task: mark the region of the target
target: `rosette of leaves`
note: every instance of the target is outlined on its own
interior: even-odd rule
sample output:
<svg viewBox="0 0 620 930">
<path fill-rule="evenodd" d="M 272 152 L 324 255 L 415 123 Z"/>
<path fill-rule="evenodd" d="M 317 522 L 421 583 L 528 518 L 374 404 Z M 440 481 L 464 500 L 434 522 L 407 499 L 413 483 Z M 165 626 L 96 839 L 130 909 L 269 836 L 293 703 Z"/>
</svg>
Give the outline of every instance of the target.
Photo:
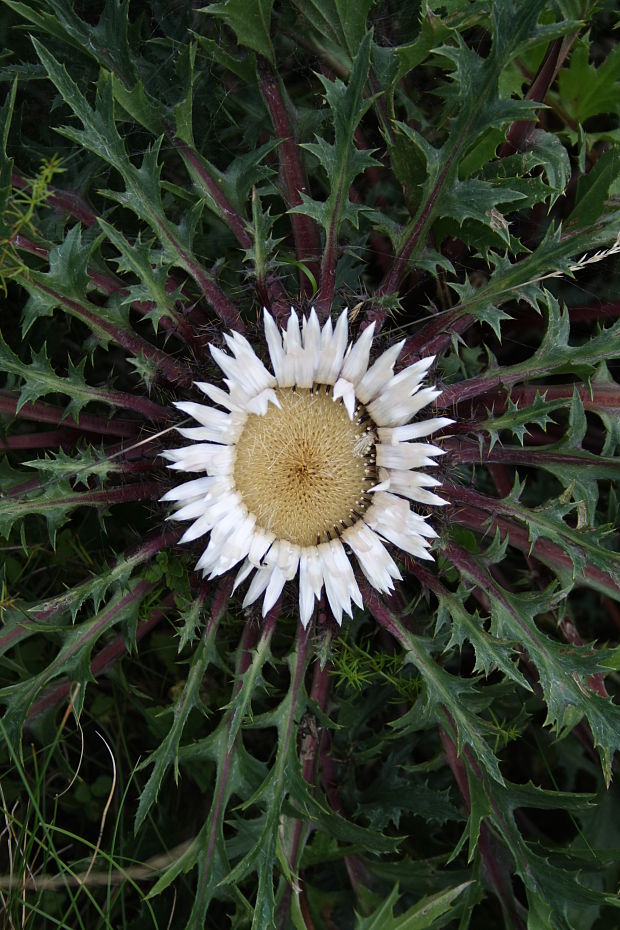
<svg viewBox="0 0 620 930">
<path fill-rule="evenodd" d="M 0 186 L 2 305 L 1 367 L 2 705 L 3 904 L 11 926 L 309 928 L 602 928 L 617 922 L 618 822 L 612 777 L 620 727 L 617 703 L 619 565 L 614 539 L 619 428 L 616 126 L 618 54 L 609 44 L 612 4 L 504 0 L 440 3 L 226 0 L 205 7 L 122 0 L 73 5 L 66 0 L 5 0 L 0 15 L 4 43 Z M 194 398 L 193 382 L 214 374 L 208 348 L 232 328 L 254 338 L 264 305 L 282 322 L 292 305 L 324 315 L 347 306 L 357 324 L 374 319 L 381 343 L 406 338 L 403 363 L 435 354 L 439 412 L 457 421 L 443 440 L 441 511 L 433 565 L 398 557 L 403 579 L 389 599 L 365 589 L 366 609 L 337 631 L 325 606 L 306 632 L 297 621 L 295 596 L 285 595 L 263 621 L 255 610 L 242 611 L 230 577 L 203 582 L 158 499 L 171 485 L 159 454 L 180 421 L 173 400 Z"/>
</svg>

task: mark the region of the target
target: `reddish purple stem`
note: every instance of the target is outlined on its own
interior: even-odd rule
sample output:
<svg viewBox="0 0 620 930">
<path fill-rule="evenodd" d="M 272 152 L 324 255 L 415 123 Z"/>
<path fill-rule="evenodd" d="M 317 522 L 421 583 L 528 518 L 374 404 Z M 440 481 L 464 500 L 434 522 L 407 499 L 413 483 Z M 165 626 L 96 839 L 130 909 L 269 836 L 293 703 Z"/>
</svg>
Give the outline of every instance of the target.
<svg viewBox="0 0 620 930">
<path fill-rule="evenodd" d="M 160 496 L 161 486 L 159 482 L 152 480 L 97 490 L 88 490 L 54 500 L 53 504 L 54 508 L 69 508 L 83 506 L 109 506 L 120 503 L 131 502 L 147 499 L 155 500 Z"/>
<path fill-rule="evenodd" d="M 52 449 L 76 445 L 80 439 L 80 435 L 77 431 L 65 430 L 49 430 L 43 432 L 27 433 L 10 436 L 5 439 L 0 439 L 0 449 L 5 450 Z"/>
<path fill-rule="evenodd" d="M 221 321 L 230 329 L 241 333 L 245 332 L 245 326 L 237 308 L 216 283 L 212 276 L 208 274 L 190 254 L 184 250 L 181 244 L 168 230 L 163 224 L 159 224 L 159 231 L 161 238 L 167 240 L 180 257 L 185 268 L 198 285 L 210 306 L 214 309 Z"/>
<path fill-rule="evenodd" d="M 481 823 L 478 841 L 478 847 L 481 857 L 486 880 L 500 901 L 511 922 L 511 930 L 526 930 L 521 914 L 521 905 L 516 901 L 511 879 L 510 869 L 506 861 L 505 851 L 496 840 L 486 823 Z M 458 757 L 455 744 L 452 737 L 442 728 L 440 732 L 441 741 L 450 767 L 462 796 L 468 813 L 472 810 L 466 767 L 462 759 Z M 478 769 L 478 777 L 482 778 L 482 773 Z M 456 729 L 453 737 L 456 739 Z"/>
<path fill-rule="evenodd" d="M 595 464 L 598 469 L 608 470 L 611 479 L 617 471 L 617 459 L 597 456 L 595 460 L 586 458 L 582 455 L 542 448 L 503 446 L 497 443 L 490 451 L 487 445 L 473 441 L 449 439 L 442 440 L 442 448 L 451 455 L 454 461 L 461 464 L 470 463 L 485 464 L 492 463 L 514 465 L 522 464 L 527 465 L 556 464 L 566 466 L 585 467 Z"/>
<path fill-rule="evenodd" d="M 73 216 L 89 228 L 97 223 L 97 216 L 79 193 L 72 191 L 66 191 L 52 187 L 48 200 L 50 206 L 57 212 L 65 212 Z M 30 182 L 17 172 L 13 172 L 12 185 L 17 189 L 32 191 Z"/>
<path fill-rule="evenodd" d="M 54 405 L 39 401 L 23 404 L 18 412 L 19 393 L 0 390 L 0 414 L 43 423 L 62 425 L 65 429 L 98 434 L 102 436 L 115 436 L 136 437 L 140 425 L 139 421 L 115 419 L 108 419 L 102 416 L 80 413 L 78 424 L 67 418 L 65 409 Z M 105 390 L 106 396 L 113 397 L 132 409 L 149 419 L 164 419 L 169 417 L 169 411 L 146 399 Z"/>
<path fill-rule="evenodd" d="M 258 77 L 260 89 L 268 109 L 276 135 L 282 139 L 279 148 L 279 157 L 286 202 L 290 208 L 302 203 L 301 192 L 308 192 L 308 180 L 301 160 L 299 147 L 282 94 L 277 74 L 266 59 L 258 58 Z M 317 259 L 321 252 L 319 231 L 314 220 L 302 214 L 290 214 L 297 260 L 305 263 L 317 281 L 319 270 Z M 300 294 L 302 298 L 311 296 L 311 284 L 306 274 L 300 268 L 299 275 Z"/>
<path fill-rule="evenodd" d="M 535 79 L 527 93 L 525 99 L 539 102 L 543 102 L 549 90 L 577 37 L 577 32 L 575 34 L 556 39 L 548 48 Z M 498 157 L 504 157 L 526 149 L 537 124 L 535 120 L 520 120 L 514 122 L 508 130 L 505 141 L 498 151 Z"/>
<path fill-rule="evenodd" d="M 166 314 L 160 318 L 158 325 L 168 333 L 177 337 L 181 342 L 198 350 L 202 350 L 202 342 L 187 322 L 178 312 L 168 309 Z M 89 268 L 88 272 L 89 276 L 97 290 L 106 295 L 117 293 L 121 296 L 127 296 L 129 292 L 122 283 L 110 275 L 106 275 Z M 144 317 L 152 312 L 157 306 L 155 301 L 142 301 L 134 300 L 130 303 L 131 308 Z M 175 282 L 167 281 L 165 289 L 169 292 L 175 289 Z"/>
<path fill-rule="evenodd" d="M 252 237 L 248 234 L 245 221 L 236 211 L 217 183 L 211 176 L 197 152 L 174 134 L 170 134 L 169 138 L 172 144 L 179 152 L 191 171 L 196 174 L 219 208 L 221 217 L 234 234 L 243 249 L 250 249 L 253 243 Z"/>
<path fill-rule="evenodd" d="M 143 355 L 152 361 L 168 381 L 185 386 L 191 385 L 192 377 L 186 366 L 179 363 L 171 357 L 152 346 L 149 342 L 129 330 L 122 329 L 99 316 L 95 305 L 88 306 L 67 296 L 42 282 L 42 280 L 29 277 L 29 283 L 42 293 L 48 295 L 60 306 L 65 308 L 82 320 L 96 332 L 100 329 L 114 342 L 136 356 Z"/>
<path fill-rule="evenodd" d="M 397 292 L 407 272 L 408 264 L 414 250 L 417 246 L 432 216 L 435 205 L 442 191 L 444 184 L 459 150 L 459 146 L 466 129 L 465 127 L 461 133 L 461 137 L 456 141 L 452 150 L 439 174 L 435 183 L 413 227 L 401 249 L 396 256 L 392 265 L 376 293 L 377 298 L 391 295 Z M 384 311 L 381 322 L 385 315 Z"/>
<path fill-rule="evenodd" d="M 549 540 L 538 538 L 532 546 L 527 529 L 514 522 L 507 513 L 507 507 L 499 500 L 487 497 L 467 488 L 444 484 L 441 489 L 443 497 L 455 505 L 451 517 L 452 521 L 484 534 L 494 532 L 497 527 L 504 538 L 507 534 L 510 545 L 535 558 L 544 565 L 573 574 L 574 570 L 573 561 L 564 548 Z M 584 581 L 619 597 L 620 588 L 609 575 L 592 565 L 586 564 L 583 569 L 583 577 Z M 446 557 L 450 558 L 447 551 L 452 549 L 449 545 L 445 551 Z"/>
<path fill-rule="evenodd" d="M 110 669 L 121 658 L 127 653 L 127 641 L 124 635 L 120 634 L 103 647 L 91 663 L 90 668 L 91 675 L 95 680 Z M 64 681 L 42 695 L 31 707 L 28 713 L 28 720 L 31 720 L 39 714 L 59 704 L 70 696 L 73 686 L 72 681 Z M 174 594 L 169 594 L 164 601 L 162 609 L 154 611 L 150 618 L 139 623 L 136 629 L 135 636 L 137 644 L 160 623 L 174 603 Z"/>
<path fill-rule="evenodd" d="M 586 305 L 577 305 L 568 307 L 568 311 L 571 322 L 597 322 L 604 319 L 617 319 L 620 315 L 620 302 L 610 303 L 601 303 Z"/>
<path fill-rule="evenodd" d="M 450 345 L 454 335 L 460 335 L 467 331 L 476 321 L 471 315 L 463 313 L 462 309 L 456 309 L 445 312 L 441 312 L 429 320 L 417 334 L 407 339 L 400 359 L 405 366 L 420 358 L 440 354 Z"/>
<path fill-rule="evenodd" d="M 210 824 L 207 845 L 201 871 L 201 879 L 196 890 L 197 908 L 204 894 L 224 807 L 229 776 L 232 763 L 236 748 L 236 739 L 227 752 L 217 776 L 214 796 L 209 817 Z M 247 623 L 244 628 L 242 639 L 239 647 L 233 697 L 241 689 L 244 676 L 252 662 L 252 651 L 259 640 L 259 628 L 255 624 Z M 222 581 L 215 596 L 212 611 L 212 618 L 218 618 L 225 608 L 231 594 L 233 581 L 230 577 Z M 277 602 L 264 620 L 261 638 L 269 640 L 273 634 L 281 605 Z"/>
</svg>

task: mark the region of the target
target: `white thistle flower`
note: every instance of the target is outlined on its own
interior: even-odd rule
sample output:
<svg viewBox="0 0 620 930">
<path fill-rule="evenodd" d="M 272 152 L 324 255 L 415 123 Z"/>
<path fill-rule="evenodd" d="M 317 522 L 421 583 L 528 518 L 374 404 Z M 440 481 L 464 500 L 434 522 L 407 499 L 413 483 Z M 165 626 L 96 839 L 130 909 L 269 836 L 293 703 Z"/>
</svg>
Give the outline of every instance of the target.
<svg viewBox="0 0 620 930">
<path fill-rule="evenodd" d="M 248 606 L 263 594 L 263 616 L 275 604 L 285 585 L 299 574 L 299 609 L 302 625 L 307 626 L 324 586 L 335 620 L 341 624 L 343 612 L 351 615 L 351 603 L 363 604 L 348 552 L 353 552 L 365 577 L 378 591 L 389 593 L 401 575 L 387 547 L 387 542 L 418 558 L 429 559 L 429 540 L 437 535 L 423 516 L 411 510 L 409 501 L 438 506 L 446 503 L 430 489 L 440 483 L 420 469 L 433 466 L 441 448 L 419 440 L 454 421 L 443 417 L 409 422 L 441 392 L 421 385 L 434 357 L 425 358 L 395 374 L 393 369 L 404 342 L 391 346 L 369 368 L 374 322 L 349 347 L 347 311 L 341 314 L 334 328 L 329 318 L 322 328 L 314 309 L 301 322 L 293 309 L 285 331 L 280 332 L 269 312 L 264 311 L 265 334 L 274 374 L 265 367 L 244 337 L 235 332 L 224 337 L 232 356 L 211 345 L 211 355 L 222 370 L 228 391 L 208 383 L 196 383 L 216 406 L 181 401 L 175 405 L 201 425 L 178 430 L 192 444 L 163 453 L 174 470 L 207 474 L 170 490 L 161 500 L 178 502 L 171 519 L 192 521 L 180 542 L 189 542 L 210 533 L 209 541 L 196 566 L 212 579 L 242 562 L 235 581 L 235 588 L 254 572 L 242 605 Z"/>
</svg>

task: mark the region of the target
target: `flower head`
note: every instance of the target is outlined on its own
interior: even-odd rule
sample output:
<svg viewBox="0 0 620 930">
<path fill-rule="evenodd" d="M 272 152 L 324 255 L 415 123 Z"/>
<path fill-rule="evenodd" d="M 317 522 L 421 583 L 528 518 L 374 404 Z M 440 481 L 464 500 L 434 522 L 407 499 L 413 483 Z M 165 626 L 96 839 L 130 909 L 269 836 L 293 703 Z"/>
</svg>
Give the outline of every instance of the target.
<svg viewBox="0 0 620 930">
<path fill-rule="evenodd" d="M 207 474 L 170 490 L 161 500 L 178 502 L 173 519 L 193 521 L 180 542 L 189 542 L 210 533 L 209 542 L 195 567 L 213 578 L 241 562 L 234 587 L 254 573 L 243 602 L 246 607 L 263 594 L 263 615 L 275 604 L 286 582 L 299 575 L 299 608 L 302 624 L 307 626 L 323 586 L 336 621 L 362 600 L 348 553 L 352 552 L 369 582 L 380 592 L 390 592 L 401 575 L 386 545 L 390 543 L 415 557 L 429 559 L 429 540 L 437 535 L 423 516 L 411 510 L 410 501 L 430 506 L 445 503 L 430 489 L 440 483 L 421 469 L 434 465 L 442 449 L 421 440 L 453 421 L 443 417 L 421 420 L 417 415 L 441 393 L 422 384 L 433 358 L 425 358 L 395 374 L 393 369 L 404 342 L 393 345 L 369 366 L 374 323 L 349 346 L 347 311 L 342 313 L 334 327 L 330 318 L 322 327 L 314 310 L 300 322 L 294 309 L 282 333 L 266 309 L 264 315 L 266 337 L 273 373 L 267 369 L 244 337 L 235 332 L 224 337 L 232 356 L 211 345 L 211 355 L 224 373 L 228 391 L 209 383 L 196 384 L 215 406 L 181 401 L 175 405 L 201 425 L 178 430 L 191 444 L 164 453 L 174 470 Z"/>
</svg>

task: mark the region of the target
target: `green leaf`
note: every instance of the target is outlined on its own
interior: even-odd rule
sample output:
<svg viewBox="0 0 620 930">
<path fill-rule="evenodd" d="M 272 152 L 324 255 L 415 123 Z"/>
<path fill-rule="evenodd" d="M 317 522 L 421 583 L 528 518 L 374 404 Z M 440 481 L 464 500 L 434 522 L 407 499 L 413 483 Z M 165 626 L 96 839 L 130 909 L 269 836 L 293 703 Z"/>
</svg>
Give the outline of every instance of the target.
<svg viewBox="0 0 620 930">
<path fill-rule="evenodd" d="M 0 638 L 0 655 L 4 655 L 6 651 L 23 640 L 44 630 L 47 623 L 54 627 L 65 624 L 67 618 L 74 624 L 79 611 L 86 603 L 91 602 L 96 613 L 108 594 L 127 590 L 127 584 L 136 567 L 149 558 L 150 547 L 145 545 L 134 553 L 122 557 L 110 568 L 103 567 L 89 579 L 55 597 L 35 603 L 24 602 L 17 600 L 3 610 L 3 629 Z M 6 476 L 5 469 L 2 470 L 3 481 Z M 23 474 L 19 480 L 23 482 Z"/>
<path fill-rule="evenodd" d="M 516 639 L 510 643 L 486 632 L 484 624 L 478 613 L 471 615 L 464 606 L 466 598 L 466 592 L 461 588 L 455 595 L 444 589 L 439 596 L 439 610 L 437 620 L 438 629 L 443 625 L 445 613 L 452 619 L 451 637 L 446 649 L 456 645 L 462 648 L 466 639 L 474 646 L 476 658 L 474 672 L 482 672 L 488 677 L 495 669 L 499 669 L 511 679 L 528 691 L 532 690 L 530 685 L 518 669 L 513 658 L 520 641 Z"/>
<path fill-rule="evenodd" d="M 393 80 L 394 84 L 401 80 L 406 74 L 418 67 L 427 59 L 434 50 L 449 39 L 451 31 L 444 18 L 432 15 L 430 11 L 420 20 L 420 32 L 414 41 L 397 47 L 391 50 L 397 62 Z"/>
<path fill-rule="evenodd" d="M 485 573 L 487 590 L 493 595 L 490 600 L 493 623 L 493 632 L 497 635 L 520 639 L 537 669 L 547 708 L 546 724 L 553 726 L 560 737 L 568 732 L 584 717 L 589 723 L 595 746 L 599 747 L 606 783 L 611 779 L 611 761 L 616 750 L 620 748 L 620 708 L 588 688 L 587 679 L 600 672 L 605 654 L 589 647 L 566 646 L 552 640 L 540 631 L 534 621 L 534 617 L 551 609 L 561 596 L 555 592 L 515 595 L 503 589 Z"/>
<path fill-rule="evenodd" d="M 409 909 L 395 918 L 393 911 L 398 899 L 398 885 L 394 888 L 389 896 L 374 914 L 366 918 L 358 916 L 355 926 L 355 930 L 428 930 L 428 928 L 444 926 L 445 921 L 440 919 L 446 914 L 453 910 L 452 903 L 473 883 L 464 881 L 464 883 L 423 898 Z"/>
<path fill-rule="evenodd" d="M 142 581 L 130 583 L 128 592 L 116 595 L 105 608 L 90 619 L 65 630 L 61 634 L 61 645 L 55 658 L 38 674 L 0 689 L 0 702 L 6 705 L 4 723 L 9 737 L 18 744 L 21 737 L 21 730 L 29 709 L 44 687 L 61 675 L 82 685 L 74 703 L 74 709 L 78 716 L 83 705 L 85 686 L 91 678 L 90 661 L 93 648 L 105 633 L 120 623 L 127 623 L 136 618 L 142 599 L 153 585 Z"/>
<path fill-rule="evenodd" d="M 551 205 L 564 192 L 571 174 L 571 167 L 568 152 L 558 137 L 551 133 L 536 128 L 529 139 L 529 157 L 534 157 L 543 167 L 549 183 L 556 193 L 551 199 Z"/>
<path fill-rule="evenodd" d="M 86 380 L 85 372 L 86 358 L 76 365 L 69 359 L 67 377 L 62 377 L 56 374 L 48 357 L 45 343 L 38 353 L 33 351 L 31 364 L 25 364 L 5 343 L 0 333 L 0 364 L 4 372 L 12 374 L 18 379 L 23 380 L 17 405 L 18 413 L 25 404 L 34 402 L 41 397 L 53 394 L 63 394 L 69 398 L 65 412 L 65 417 L 71 417 L 75 422 L 79 422 L 79 413 L 85 405 L 92 401 L 113 405 L 121 401 L 121 396 L 106 388 L 91 387 Z"/>
<path fill-rule="evenodd" d="M 397 173 L 400 165 L 405 173 L 398 178 L 406 185 L 410 202 L 417 204 L 411 220 L 403 231 L 398 251 L 409 261 L 417 257 L 425 242 L 427 233 L 436 218 L 443 215 L 444 199 L 453 204 L 458 201 L 453 192 L 458 179 L 460 162 L 481 136 L 491 128 L 502 127 L 515 120 L 531 117 L 536 106 L 531 101 L 500 97 L 497 89 L 501 71 L 536 30 L 535 25 L 545 0 L 515 3 L 508 1 L 492 5 L 493 43 L 489 55 L 484 59 L 466 44 L 458 32 L 454 34 L 455 45 L 445 44 L 436 49 L 436 53 L 453 63 L 452 84 L 442 87 L 443 94 L 454 106 L 446 139 L 438 148 L 413 138 L 411 133 L 400 134 L 390 145 Z M 426 162 L 426 171 L 420 176 L 420 145 Z M 409 152 L 417 163 L 413 175 L 408 165 Z M 485 223 L 493 228 L 493 217 L 489 217 Z"/>
<path fill-rule="evenodd" d="M 71 478 L 76 486 L 82 484 L 88 488 L 91 478 L 96 477 L 98 484 L 103 485 L 108 475 L 120 470 L 121 466 L 110 459 L 103 449 L 99 451 L 89 446 L 75 455 L 69 455 L 61 450 L 47 454 L 34 460 L 24 462 L 23 464 L 40 472 L 45 476 L 51 476 L 61 480 L 65 478 Z"/>
<path fill-rule="evenodd" d="M 137 216 L 149 225 L 174 263 L 185 269 L 197 282 L 203 291 L 212 298 L 212 278 L 201 266 L 192 253 L 192 243 L 195 227 L 200 216 L 201 203 L 187 212 L 176 227 L 165 216 L 162 205 L 160 180 L 161 168 L 158 159 L 162 138 L 146 149 L 140 168 L 136 168 L 130 159 L 116 127 L 112 81 L 110 75 L 103 72 L 98 87 L 96 106 L 92 108 L 64 67 L 39 43 L 33 38 L 35 48 L 51 79 L 65 101 L 83 125 L 82 131 L 66 126 L 59 131 L 70 140 L 103 158 L 121 174 L 126 186 L 125 193 L 109 190 L 101 192 L 135 212 Z M 136 346 L 135 355 L 140 351 Z"/>
<path fill-rule="evenodd" d="M 410 791 L 410 776 L 407 760 L 409 756 L 408 747 L 403 751 L 389 753 L 386 759 L 377 762 L 381 767 L 379 774 L 361 795 L 357 808 L 360 814 L 367 819 L 369 827 L 374 830 L 384 830 L 392 823 L 397 830 L 403 814 L 413 815 L 426 821 L 440 824 L 463 821 L 463 812 L 451 801 L 449 790 L 435 790 L 427 781 L 417 782 L 415 792 Z"/>
<path fill-rule="evenodd" d="M 271 152 L 279 146 L 279 140 L 270 140 L 249 154 L 236 156 L 225 170 L 221 170 L 195 151 L 181 151 L 184 162 L 197 191 L 204 200 L 206 206 L 226 223 L 228 210 L 232 207 L 242 216 L 246 213 L 248 199 L 252 188 L 274 175 L 273 170 L 262 163 Z M 224 195 L 228 204 L 222 201 L 220 193 Z M 211 179 L 213 185 L 207 183 L 205 176 Z"/>
<path fill-rule="evenodd" d="M 205 712 L 199 692 L 206 669 L 215 657 L 215 636 L 217 632 L 218 622 L 211 621 L 192 657 L 190 668 L 181 693 L 172 711 L 173 719 L 168 733 L 154 752 L 142 762 L 140 768 L 153 765 L 153 770 L 141 794 L 135 821 L 136 832 L 140 827 L 152 806 L 156 802 L 164 777 L 170 766 L 173 766 L 175 784 L 179 782 L 179 746 L 185 726 L 192 709 L 199 707 Z"/>
<path fill-rule="evenodd" d="M 486 323 L 492 318 L 492 309 L 517 293 L 539 310 L 542 305 L 546 307 L 547 323 L 543 338 L 537 350 L 523 362 L 510 366 L 502 366 L 501 383 L 507 386 L 548 374 L 569 374 L 586 381 L 601 363 L 620 352 L 620 323 L 616 323 L 577 345 L 569 345 L 571 331 L 569 313 L 560 307 L 555 297 L 547 291 L 540 288 L 529 277 L 537 268 L 542 270 L 545 251 L 549 262 L 547 268 L 555 266 L 570 271 L 568 256 L 576 244 L 569 239 L 561 242 L 558 234 L 553 234 L 532 255 L 514 264 L 498 256 L 494 257 L 496 268 L 488 284 L 476 291 L 470 284 L 450 286 L 463 295 L 460 304 L 452 310 L 455 314 L 470 313 L 477 315 L 484 311 Z M 498 372 L 490 368 L 477 380 L 480 385 L 487 383 L 494 387 L 498 386 Z"/>
<path fill-rule="evenodd" d="M 218 42 L 205 36 L 197 35 L 196 39 L 209 65 L 213 61 L 242 80 L 245 86 L 250 87 L 256 85 L 256 69 L 253 57 L 243 54 L 239 57 L 232 54 Z"/>
<path fill-rule="evenodd" d="M 616 114 L 620 108 L 620 47 L 611 45 L 609 55 L 596 67 L 589 63 L 590 45 L 585 37 L 575 43 L 568 66 L 561 69 L 558 75 L 558 85 L 559 95 L 562 105 L 577 123 L 583 123 L 590 118 L 602 114 Z"/>
<path fill-rule="evenodd" d="M 366 32 L 366 20 L 375 0 L 292 0 L 305 20 L 312 33 L 318 34 L 316 41 L 319 46 L 326 47 L 339 58 L 338 51 L 345 51 L 347 64 L 355 59 L 360 45 Z"/>
<path fill-rule="evenodd" d="M 147 93 L 142 82 L 138 81 L 130 88 L 112 72 L 109 79 L 110 79 L 113 94 L 115 99 L 126 112 L 138 123 L 148 129 L 155 137 L 163 133 L 165 125 L 165 111 Z"/>
<path fill-rule="evenodd" d="M 576 227 L 581 228 L 597 222 L 603 210 L 604 204 L 608 197 L 610 186 L 617 180 L 619 153 L 613 148 L 609 148 L 600 157 L 589 173 L 579 179 L 575 207 L 566 222 L 566 228 L 570 230 Z"/>
<path fill-rule="evenodd" d="M 184 95 L 174 107 L 175 132 L 177 136 L 188 144 L 193 145 L 193 108 L 194 74 L 195 63 L 198 47 L 196 43 L 191 43 L 183 50 L 177 65 L 177 71 L 182 75 L 184 86 Z M 160 135 L 160 130 L 153 134 Z"/>
<path fill-rule="evenodd" d="M 488 409 L 489 418 L 481 422 L 481 427 L 489 432 L 490 438 L 490 450 L 494 447 L 502 431 L 509 430 L 522 446 L 525 438 L 530 433 L 528 426 L 537 426 L 544 431 L 550 423 L 555 422 L 550 414 L 556 410 L 566 408 L 566 400 L 562 398 L 547 402 L 538 392 L 533 401 L 522 407 L 508 398 L 506 411 L 502 414 L 495 414 Z"/>
<path fill-rule="evenodd" d="M 135 301 L 153 302 L 153 309 L 145 316 L 153 323 L 153 329 L 157 332 L 160 321 L 164 316 L 177 322 L 173 304 L 179 295 L 168 291 L 165 285 L 169 277 L 170 265 L 163 257 L 162 252 L 153 248 L 153 240 L 143 241 L 139 235 L 131 245 L 121 232 L 101 218 L 98 218 L 98 222 L 108 238 L 119 252 L 122 258 L 116 260 L 119 273 L 130 271 L 138 277 L 140 285 L 129 285 L 123 304 L 127 305 Z"/>
<path fill-rule="evenodd" d="M 239 43 L 261 54 L 273 64 L 274 60 L 274 54 L 270 36 L 271 17 L 274 0 L 224 0 L 224 2 L 213 3 L 206 7 L 200 8 L 198 12 L 206 13 L 221 19 L 235 32 Z"/>
<path fill-rule="evenodd" d="M 481 780 L 481 774 L 475 763 L 468 763 L 470 785 L 477 784 L 477 791 L 486 793 L 489 805 L 489 820 L 514 858 L 514 871 L 520 876 L 526 887 L 530 915 L 536 919 L 531 925 L 546 930 L 551 926 L 560 930 L 573 930 L 575 924 L 568 921 L 567 912 L 574 907 L 581 916 L 587 906 L 599 908 L 605 903 L 619 906 L 618 899 L 604 894 L 597 889 L 601 860 L 593 860 L 589 875 L 575 868 L 573 863 L 556 864 L 555 849 L 526 841 L 518 828 L 515 813 L 520 807 L 545 809 L 554 807 L 579 815 L 587 806 L 592 798 L 559 791 L 545 791 L 533 785 L 516 785 L 508 783 L 503 787 L 485 779 Z"/>
<path fill-rule="evenodd" d="M 128 20 L 129 0 L 107 0 L 98 22 L 94 24 L 80 19 L 69 0 L 49 0 L 48 7 L 50 11 L 40 12 L 27 4 L 13 0 L 6 0 L 6 4 L 27 20 L 37 26 L 43 34 L 49 34 L 66 42 L 75 49 L 94 59 L 103 68 L 112 68 L 129 84 L 134 76 L 134 69 L 128 46 Z"/>
<path fill-rule="evenodd" d="M 0 232 L 1 236 L 10 235 L 11 227 L 6 218 L 5 213 L 11 193 L 12 187 L 12 181 L 13 159 L 7 157 L 6 150 L 17 90 L 17 77 L 12 83 L 11 90 L 0 110 Z"/>
<path fill-rule="evenodd" d="M 22 494 L 19 499 L 13 498 L 0 499 L 0 533 L 4 538 L 8 539 L 14 524 L 20 522 L 26 517 L 32 515 L 40 515 L 45 517 L 47 524 L 50 543 L 54 545 L 57 530 L 67 521 L 70 512 L 76 505 L 80 495 L 74 495 L 68 480 L 62 480 Z"/>
<path fill-rule="evenodd" d="M 258 691 L 266 687 L 262 674 L 263 667 L 270 658 L 269 646 L 271 637 L 265 635 L 261 638 L 252 658 L 251 663 L 245 672 L 240 687 L 228 706 L 230 714 L 227 748 L 230 749 L 237 738 L 243 724 L 248 724 L 247 716 L 251 717 L 251 701 Z"/>
<path fill-rule="evenodd" d="M 288 212 L 309 215 L 324 227 L 327 237 L 326 252 L 332 247 L 337 238 L 342 221 L 347 220 L 357 228 L 360 208 L 349 201 L 349 189 L 356 176 L 365 169 L 377 163 L 368 152 L 359 150 L 354 141 L 354 131 L 373 100 L 364 98 L 363 93 L 367 79 L 370 61 L 371 34 L 367 33 L 360 45 L 350 76 L 348 86 L 338 79 L 333 81 L 321 76 L 334 127 L 334 142 L 330 143 L 320 136 L 316 136 L 316 143 L 305 143 L 301 146 L 316 156 L 330 184 L 330 192 L 326 201 L 322 202 L 314 200 L 302 192 L 302 203 Z"/>
<path fill-rule="evenodd" d="M 498 760 L 487 741 L 490 734 L 490 726 L 475 713 L 476 704 L 480 701 L 475 681 L 462 679 L 449 673 L 436 662 L 432 654 L 437 647 L 433 640 L 412 634 L 397 617 L 385 608 L 392 631 L 407 651 L 407 662 L 416 666 L 425 684 L 425 696 L 420 708 L 416 703 L 415 707 L 392 725 L 398 731 L 419 724 L 420 716 L 443 723 L 449 721 L 456 729 L 459 754 L 465 746 L 471 747 L 476 757 L 494 780 L 503 783 Z"/>
</svg>

